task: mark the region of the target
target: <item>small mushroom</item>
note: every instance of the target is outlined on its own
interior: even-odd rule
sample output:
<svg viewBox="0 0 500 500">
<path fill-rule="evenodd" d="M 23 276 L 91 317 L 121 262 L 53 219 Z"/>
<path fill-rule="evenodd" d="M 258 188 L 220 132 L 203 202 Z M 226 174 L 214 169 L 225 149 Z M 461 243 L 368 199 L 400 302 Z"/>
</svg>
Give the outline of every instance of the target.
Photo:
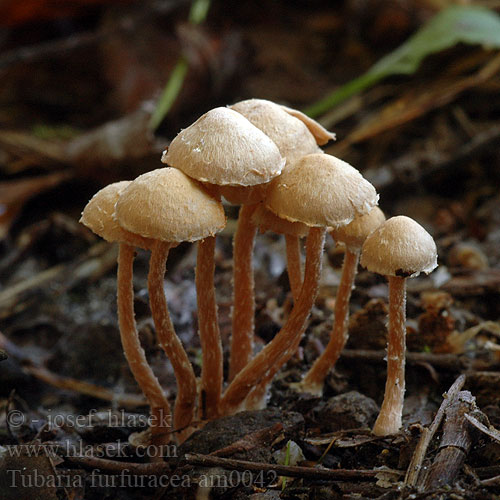
<svg viewBox="0 0 500 500">
<path fill-rule="evenodd" d="M 262 99 L 250 99 L 238 102 L 230 106 L 231 109 L 236 111 L 245 117 L 254 125 L 268 136 L 277 146 L 281 154 L 286 160 L 286 167 L 291 165 L 305 155 L 313 153 L 320 153 L 323 151 L 319 148 L 315 137 L 304 122 L 289 112 L 290 108 L 286 108 L 273 102 Z"/>
<path fill-rule="evenodd" d="M 201 241 L 198 248 L 205 258 L 213 253 L 213 236 L 225 226 L 225 217 L 222 204 L 206 192 L 201 185 L 175 168 L 161 168 L 146 173 L 136 178 L 121 194 L 115 206 L 115 217 L 123 228 L 154 241 L 152 246 L 148 282 L 151 309 L 159 341 L 171 362 L 176 376 L 178 389 L 174 413 L 174 428 L 179 431 L 179 442 L 190 433 L 189 424 L 193 421 L 196 399 L 196 381 L 192 366 L 171 322 L 163 287 L 166 262 L 170 248 L 183 241 Z M 210 405 L 217 407 L 222 385 L 222 351 L 217 322 L 212 320 L 217 311 L 213 289 L 213 261 L 204 261 L 202 268 L 197 270 L 197 289 L 200 338 L 205 355 L 202 370 L 202 388 Z"/>
<path fill-rule="evenodd" d="M 108 185 L 95 194 L 83 210 L 80 222 L 107 241 L 119 243 L 119 248 L 117 282 L 117 300 L 120 336 L 125 356 L 134 377 L 150 405 L 152 415 L 151 428 L 153 439 L 157 438 L 161 442 L 168 436 L 165 419 L 171 415 L 170 405 L 159 382 L 148 363 L 139 339 L 134 315 L 133 273 L 134 247 L 150 249 L 153 241 L 128 231 L 119 226 L 113 216 L 115 204 L 123 190 L 129 186 L 130 181 L 122 181 Z"/>
<path fill-rule="evenodd" d="M 350 298 L 357 270 L 361 248 L 367 236 L 381 224 L 385 219 L 383 212 L 378 207 L 374 207 L 368 214 L 355 218 L 350 224 L 332 230 L 331 234 L 334 240 L 343 242 L 346 247 L 340 282 L 336 296 L 334 314 L 334 322 L 329 342 L 324 351 L 296 387 L 302 392 L 308 392 L 315 395 L 321 395 L 325 378 L 329 371 L 335 364 L 348 338 L 347 323 L 348 319 Z"/>
<path fill-rule="evenodd" d="M 437 252 L 434 240 L 426 230 L 411 218 L 404 216 L 396 216 L 387 220 L 368 236 L 363 245 L 361 255 L 361 265 L 373 272 L 387 276 L 389 285 L 389 310 L 387 360 L 387 375 L 384 398 L 380 412 L 373 429 L 373 433 L 381 436 L 397 433 L 401 427 L 405 387 L 405 371 L 406 329 L 405 325 L 406 311 L 406 278 L 416 276 L 422 272 L 429 273 L 437 267 Z"/>
<path fill-rule="evenodd" d="M 281 104 L 281 108 L 289 114 L 304 123 L 316 140 L 317 145 L 325 145 L 329 142 L 336 139 L 336 135 L 333 133 L 327 130 L 319 123 L 315 120 L 298 110 L 282 105 Z"/>
<path fill-rule="evenodd" d="M 312 153 L 323 153 L 317 145 L 326 143 L 326 138 L 333 139 L 334 135 L 325 130 L 320 124 L 297 111 L 291 109 L 263 99 L 249 99 L 232 104 L 231 108 L 246 117 L 249 121 L 274 141 L 286 162 L 285 169 L 303 156 Z M 235 268 L 244 269 L 243 277 L 248 280 L 248 273 L 254 273 L 251 266 L 254 240 L 256 231 L 250 233 L 251 225 L 243 222 L 247 213 L 243 208 L 240 215 L 241 231 L 245 236 L 235 238 Z M 240 348 L 239 333 L 240 315 L 244 318 L 247 314 L 245 310 L 249 311 L 254 302 L 253 296 L 254 292 L 253 288 L 247 287 L 241 301 L 235 302 L 233 316 L 233 322 L 232 353 Z M 289 265 L 292 261 L 299 262 L 299 238 L 291 232 L 285 235 Z M 291 282 L 292 291 L 296 300 L 300 291 L 301 282 L 300 275 L 300 266 L 288 265 L 289 275 Z M 230 365 L 230 381 L 244 365 L 237 364 L 238 357 L 232 354 Z M 237 275 L 234 282 L 237 283 Z"/>
<path fill-rule="evenodd" d="M 252 260 L 253 246 L 257 229 L 250 219 L 257 203 L 263 199 L 265 191 L 271 180 L 281 173 L 285 163 L 275 143 L 265 134 L 238 112 L 223 107 L 210 110 L 176 136 L 162 158 L 163 162 L 208 185 L 213 190 L 233 203 L 241 204 L 238 220 L 238 225 L 233 241 L 233 305 L 232 334 L 229 378 L 231 379 L 253 356 L 254 318 L 255 312 Z"/>
<path fill-rule="evenodd" d="M 373 186 L 361 176 L 358 171 L 346 163 L 332 156 L 324 154 L 311 154 L 303 157 L 284 172 L 271 186 L 265 205 L 279 217 L 292 222 L 302 222 L 310 227 L 306 245 L 306 261 L 303 284 L 298 298 L 286 323 L 274 338 L 234 379 L 225 391 L 221 403 L 223 413 L 232 413 L 237 411 L 249 392 L 267 376 L 270 371 L 275 373 L 288 361 L 295 351 L 306 326 L 307 320 L 317 295 L 319 278 L 321 270 L 321 259 L 326 227 L 337 227 L 347 224 L 357 216 L 369 212 L 378 201 L 378 196 Z"/>
</svg>

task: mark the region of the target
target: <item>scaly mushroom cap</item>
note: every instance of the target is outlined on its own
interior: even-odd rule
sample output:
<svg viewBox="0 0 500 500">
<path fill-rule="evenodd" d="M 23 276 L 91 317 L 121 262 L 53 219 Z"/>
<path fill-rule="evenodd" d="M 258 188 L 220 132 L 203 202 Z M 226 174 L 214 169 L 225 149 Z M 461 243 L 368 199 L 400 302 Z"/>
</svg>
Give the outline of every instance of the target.
<svg viewBox="0 0 500 500">
<path fill-rule="evenodd" d="M 421 272 L 429 273 L 437 267 L 437 251 L 435 243 L 431 235 L 420 225 L 411 218 L 404 216 L 396 216 L 387 220 L 368 236 L 363 245 L 360 262 L 362 266 L 373 272 L 388 276 L 411 277 L 417 276 Z"/>
<path fill-rule="evenodd" d="M 305 237 L 309 230 L 308 226 L 300 222 L 292 222 L 277 216 L 272 211 L 268 209 L 261 203 L 258 208 L 252 213 L 252 222 L 259 227 L 260 232 L 271 231 L 278 234 L 282 234 L 300 237 Z"/>
<path fill-rule="evenodd" d="M 369 213 L 356 218 L 350 223 L 345 226 L 340 227 L 331 231 L 332 237 L 337 241 L 343 242 L 349 250 L 355 252 L 360 250 L 366 238 L 385 221 L 385 215 L 379 207 L 375 206 Z"/>
<path fill-rule="evenodd" d="M 230 108 L 236 111 L 245 117 L 255 126 L 263 132 L 275 142 L 281 154 L 286 160 L 287 167 L 303 156 L 312 153 L 317 153 L 322 152 L 318 146 L 314 136 L 303 122 L 290 114 L 281 106 L 270 101 L 259 99 L 249 99 L 232 105 Z"/>
<path fill-rule="evenodd" d="M 183 171 L 187 175 L 200 181 L 223 186 L 252 186 L 268 182 L 281 173 L 285 162 L 274 142 L 238 112 L 220 106 L 209 111 L 187 128 L 181 131 L 173 140 L 162 158 L 162 162 Z"/>
<path fill-rule="evenodd" d="M 194 241 L 211 236 L 224 228 L 226 221 L 222 204 L 207 193 L 200 184 L 174 168 L 161 168 L 146 173 L 138 177 L 126 188 L 121 193 L 115 208 L 115 216 L 121 226 L 130 231 L 152 239 L 173 242 Z"/>
<path fill-rule="evenodd" d="M 280 217 L 294 222 L 299 221 L 309 226 L 325 226 L 335 228 L 348 224 L 356 217 L 367 213 L 378 203 L 378 195 L 372 185 L 354 168 L 345 162 L 333 156 L 326 154 L 311 154 L 303 157 L 285 171 L 270 187 L 266 201 L 267 207 Z"/>
<path fill-rule="evenodd" d="M 143 248 L 149 248 L 151 242 L 139 235 L 128 231 L 120 226 L 113 216 L 115 205 L 120 195 L 129 185 L 131 181 L 120 181 L 111 184 L 103 188 L 95 194 L 85 207 L 83 211 L 79 222 L 83 224 L 93 231 L 93 232 L 107 241 L 112 242 L 126 243 Z"/>
</svg>

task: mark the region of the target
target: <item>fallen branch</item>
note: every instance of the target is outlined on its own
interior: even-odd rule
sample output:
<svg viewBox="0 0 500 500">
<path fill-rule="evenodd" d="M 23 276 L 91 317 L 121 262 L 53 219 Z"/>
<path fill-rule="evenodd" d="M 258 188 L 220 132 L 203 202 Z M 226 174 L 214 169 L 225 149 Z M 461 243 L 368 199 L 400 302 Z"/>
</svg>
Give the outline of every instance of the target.
<svg viewBox="0 0 500 500">
<path fill-rule="evenodd" d="M 469 422 L 465 417 L 466 414 L 471 413 L 480 414 L 475 404 L 475 399 L 469 391 L 462 391 L 457 393 L 454 399 L 449 405 L 445 412 L 446 417 L 439 451 L 432 465 L 426 478 L 418 483 L 424 491 L 433 490 L 449 485 L 453 484 L 461 469 L 474 440 L 474 433 L 470 431 L 473 429 Z"/>
<path fill-rule="evenodd" d="M 383 472 L 387 472 L 401 475 L 401 471 L 375 470 L 327 469 L 299 466 L 286 466 L 277 464 L 263 463 L 232 459 L 199 454 L 186 454 L 183 463 L 187 465 L 193 465 L 205 467 L 219 467 L 230 470 L 258 472 L 275 472 L 278 476 L 283 476 L 328 481 L 355 480 L 375 480 L 377 475 Z"/>
<path fill-rule="evenodd" d="M 455 398 L 457 394 L 462 388 L 465 382 L 465 375 L 461 375 L 453 384 L 448 391 L 448 392 L 443 395 L 443 401 L 438 410 L 432 423 L 428 428 L 424 428 L 419 441 L 416 447 L 406 474 L 405 483 L 406 486 L 412 487 L 417 484 L 422 465 L 424 459 L 429 445 L 434 435 L 440 426 L 446 411 Z"/>
<path fill-rule="evenodd" d="M 0 293 L 0 319 L 3 319 L 26 308 L 36 300 L 40 301 L 40 296 L 47 289 L 57 289 L 60 293 L 65 292 L 85 280 L 94 280 L 116 266 L 117 252 L 117 247 L 106 242 L 100 242 L 91 247 L 83 257 L 78 257 L 70 262 L 56 265 L 20 282 L 5 288 Z"/>
<path fill-rule="evenodd" d="M 63 390 L 69 390 L 114 403 L 120 406 L 133 408 L 146 405 L 146 401 L 144 397 L 138 395 L 128 394 L 117 395 L 112 389 L 108 389 L 98 385 L 68 377 L 58 375 L 45 368 L 25 354 L 23 349 L 20 348 L 1 333 L 0 334 L 0 348 L 4 350 L 14 359 L 19 363 L 24 373 L 31 375 L 48 384 Z"/>
<path fill-rule="evenodd" d="M 125 472 L 138 475 L 161 475 L 171 471 L 168 463 L 161 461 L 162 462 L 143 463 L 123 462 L 95 457 L 83 456 L 65 456 L 64 459 L 70 463 L 86 468 L 94 470 L 98 469 L 104 471 L 120 473 Z"/>
<path fill-rule="evenodd" d="M 488 427 L 471 415 L 465 414 L 465 417 L 472 425 L 495 441 L 500 442 L 500 432 L 494 428 L 492 426 Z"/>
<path fill-rule="evenodd" d="M 469 359 L 466 355 L 448 354 L 440 354 L 420 352 L 407 352 L 406 359 L 409 365 L 428 363 L 433 366 L 449 371 L 464 373 L 492 368 L 492 363 L 478 359 Z M 385 363 L 385 358 L 387 354 L 385 350 L 369 350 L 343 349 L 341 356 L 345 359 L 354 359 L 375 362 Z"/>
</svg>

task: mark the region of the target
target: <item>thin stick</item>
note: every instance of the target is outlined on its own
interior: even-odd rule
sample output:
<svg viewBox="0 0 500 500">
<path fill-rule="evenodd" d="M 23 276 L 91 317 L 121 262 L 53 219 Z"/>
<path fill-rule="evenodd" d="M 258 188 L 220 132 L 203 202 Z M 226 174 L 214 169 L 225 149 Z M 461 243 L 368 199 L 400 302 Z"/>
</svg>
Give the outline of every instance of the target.
<svg viewBox="0 0 500 500">
<path fill-rule="evenodd" d="M 482 432 L 487 435 L 492 439 L 500 443 L 500 431 L 491 426 L 489 428 L 474 417 L 468 414 L 465 414 L 464 417 L 475 427 Z"/>
<path fill-rule="evenodd" d="M 428 428 L 424 428 L 409 465 L 407 471 L 405 479 L 405 485 L 411 487 L 415 486 L 417 483 L 424 459 L 429 445 L 434 435 L 440 426 L 446 410 L 456 395 L 462 388 L 466 379 L 465 375 L 460 375 L 455 381 L 447 392 L 443 396 L 443 400 L 438 410 L 432 423 Z"/>
<path fill-rule="evenodd" d="M 97 473 L 101 470 L 110 472 L 134 474 L 139 475 L 161 475 L 167 473 L 170 469 L 169 464 L 163 461 L 159 462 L 145 463 L 121 462 L 113 460 L 100 458 L 91 456 L 74 456 L 70 455 L 63 458 L 69 462 L 82 467 L 89 468 Z"/>
<path fill-rule="evenodd" d="M 24 349 L 20 348 L 1 333 L 0 334 L 0 347 L 6 351 L 8 355 L 17 360 L 20 364 L 23 372 L 36 378 L 54 387 L 64 390 L 69 390 L 107 401 L 113 402 L 119 406 L 135 408 L 146 405 L 147 402 L 143 395 L 127 394 L 120 395 L 110 389 L 88 382 L 83 381 L 68 377 L 62 376 L 52 372 L 24 353 Z"/>
<path fill-rule="evenodd" d="M 446 416 L 441 439 L 439 451 L 434 460 L 424 481 L 419 481 L 418 485 L 422 491 L 434 490 L 442 487 L 454 484 L 466 458 L 475 440 L 475 433 L 471 432 L 473 428 L 463 416 L 469 412 L 477 411 L 475 404 L 475 399 L 469 391 L 462 391 L 457 393 L 450 405 L 446 408 L 445 415 Z"/>
<path fill-rule="evenodd" d="M 468 359 L 466 355 L 429 353 L 419 352 L 407 352 L 406 359 L 408 363 L 413 365 L 427 363 L 445 371 L 462 372 L 470 372 L 486 370 L 491 370 L 499 365 L 498 361 L 491 362 L 489 361 Z M 359 360 L 365 362 L 385 363 L 386 351 L 380 350 L 344 349 L 341 354 L 342 358 L 346 360 Z"/>
<path fill-rule="evenodd" d="M 332 481 L 349 480 L 373 480 L 380 471 L 372 470 L 325 469 L 320 469 L 312 467 L 296 466 L 288 466 L 276 464 L 262 463 L 254 462 L 243 460 L 232 459 L 192 453 L 185 455 L 185 464 L 207 467 L 219 467 L 230 470 L 260 472 L 260 471 L 274 473 L 278 476 L 294 477 L 311 479 Z M 388 471 L 400 475 L 401 471 Z"/>
</svg>

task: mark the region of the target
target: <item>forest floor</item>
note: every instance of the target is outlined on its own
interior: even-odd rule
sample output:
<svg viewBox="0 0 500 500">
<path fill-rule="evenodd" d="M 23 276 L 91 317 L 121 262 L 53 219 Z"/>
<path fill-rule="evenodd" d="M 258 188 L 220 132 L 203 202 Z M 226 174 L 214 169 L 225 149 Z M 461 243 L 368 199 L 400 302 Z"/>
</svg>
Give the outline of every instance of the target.
<svg viewBox="0 0 500 500">
<path fill-rule="evenodd" d="M 273 498 L 500 499 L 500 61 L 498 52 L 475 45 L 457 45 L 427 57 L 411 75 L 389 77 L 320 114 L 318 119 L 338 137 L 324 149 L 356 166 L 377 189 L 384 214 L 412 216 L 432 234 L 438 247 L 439 266 L 432 274 L 408 280 L 406 396 L 401 433 L 381 438 L 370 433 L 382 401 L 385 381 L 387 286 L 385 278 L 359 268 L 352 296 L 348 344 L 334 370 L 329 374 L 322 397 L 296 393 L 292 388 L 322 351 L 329 338 L 343 252 L 328 238 L 319 294 L 298 353 L 274 378 L 266 410 L 245 412 L 210 422 L 179 447 L 172 445 L 162 462 L 146 460 L 137 442 L 147 427 L 148 410 L 123 358 L 116 316 L 116 246 L 105 243 L 77 222 L 88 199 L 104 185 L 160 167 L 161 152 L 177 132 L 210 108 L 257 96 L 303 109 L 365 71 L 398 46 L 435 14 L 431 2 L 344 1 L 333 7 L 326 1 L 211 3 L 205 23 L 187 24 L 189 2 L 80 2 L 68 2 L 65 12 L 34 1 L 23 11 L 14 1 L 0 5 L 0 76 L 0 321 L 0 468 L 0 499 L 48 499 Z M 282 236 L 259 233 L 255 246 L 256 350 L 260 350 L 279 331 L 292 307 Z M 196 246 L 182 244 L 169 255 L 165 287 L 170 313 L 198 376 L 201 371 L 194 278 Z M 148 253 L 139 250 L 134 266 L 135 310 L 141 341 L 155 372 L 173 402 L 177 390 L 173 370 L 158 346 L 148 304 L 147 281 Z M 217 238 L 216 287 L 226 371 L 231 331 L 232 241 L 238 208 L 227 206 L 228 226 Z M 153 134 L 149 124 L 156 100 L 181 56 L 190 67 L 173 107 Z"/>
</svg>

